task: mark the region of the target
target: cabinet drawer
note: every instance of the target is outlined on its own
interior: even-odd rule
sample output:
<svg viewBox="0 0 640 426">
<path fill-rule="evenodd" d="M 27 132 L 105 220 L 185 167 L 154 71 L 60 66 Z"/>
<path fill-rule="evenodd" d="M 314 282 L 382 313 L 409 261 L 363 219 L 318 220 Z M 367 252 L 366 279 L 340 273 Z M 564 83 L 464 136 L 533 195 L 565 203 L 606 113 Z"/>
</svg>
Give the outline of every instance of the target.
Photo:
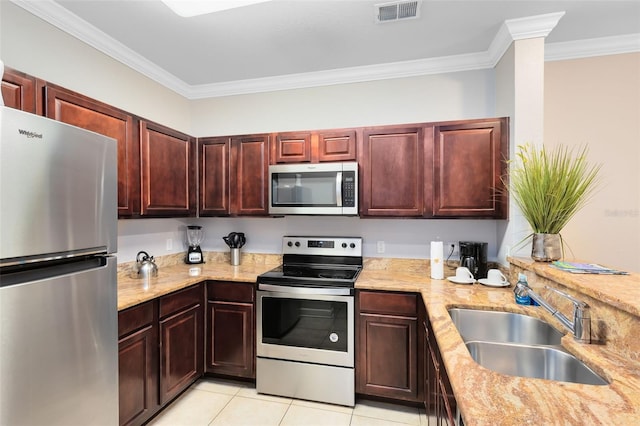
<svg viewBox="0 0 640 426">
<path fill-rule="evenodd" d="M 404 294 L 384 292 L 374 292 L 362 291 L 359 295 L 359 308 L 360 312 L 369 312 L 379 314 L 413 316 L 417 316 L 417 299 L 415 294 Z"/>
<path fill-rule="evenodd" d="M 142 328 L 152 323 L 153 321 L 153 312 L 154 302 L 153 301 L 132 307 L 118 313 L 118 336 L 120 338 L 134 331 Z"/>
<path fill-rule="evenodd" d="M 235 283 L 211 281 L 207 283 L 207 296 L 208 300 L 240 302 L 253 303 L 255 293 L 253 284 L 243 283 Z"/>
<path fill-rule="evenodd" d="M 161 319 L 171 314 L 193 305 L 199 304 L 202 302 L 201 293 L 201 285 L 196 285 L 176 292 L 159 299 L 160 306 L 159 309 L 159 315 Z"/>
</svg>

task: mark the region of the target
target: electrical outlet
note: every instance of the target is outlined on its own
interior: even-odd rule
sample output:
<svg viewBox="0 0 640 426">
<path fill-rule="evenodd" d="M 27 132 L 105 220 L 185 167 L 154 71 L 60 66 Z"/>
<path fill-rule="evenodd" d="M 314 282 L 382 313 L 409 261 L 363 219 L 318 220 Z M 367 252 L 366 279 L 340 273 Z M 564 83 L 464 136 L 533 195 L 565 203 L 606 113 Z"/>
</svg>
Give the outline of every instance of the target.
<svg viewBox="0 0 640 426">
<path fill-rule="evenodd" d="M 454 242 L 450 241 L 452 242 L 447 242 L 445 243 L 444 252 L 445 258 L 449 256 L 454 257 L 459 255 L 459 246 L 457 242 Z M 452 248 L 453 246 L 453 250 L 452 252 Z"/>
<path fill-rule="evenodd" d="M 385 251 L 385 242 L 383 241 L 377 241 L 377 253 L 380 254 L 384 253 Z"/>
<path fill-rule="evenodd" d="M 166 250 L 168 251 L 172 250 L 172 248 L 173 242 L 171 238 L 168 238 L 166 241 Z"/>
</svg>

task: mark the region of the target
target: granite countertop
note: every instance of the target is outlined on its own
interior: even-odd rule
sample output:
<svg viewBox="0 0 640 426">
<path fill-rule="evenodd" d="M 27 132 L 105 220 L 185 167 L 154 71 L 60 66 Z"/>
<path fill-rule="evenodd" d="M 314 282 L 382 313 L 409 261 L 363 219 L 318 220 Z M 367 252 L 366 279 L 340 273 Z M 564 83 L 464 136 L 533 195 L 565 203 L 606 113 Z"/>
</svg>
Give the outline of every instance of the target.
<svg viewBox="0 0 640 426">
<path fill-rule="evenodd" d="M 493 288 L 478 284 L 460 285 L 444 280 L 431 280 L 425 270 L 377 270 L 364 268 L 356 284 L 355 288 L 392 291 L 417 291 L 422 295 L 458 405 L 466 426 L 479 425 L 540 425 L 561 424 L 565 425 L 636 424 L 640 423 L 640 363 L 620 356 L 603 345 L 586 345 L 575 342 L 570 334 L 562 338 L 562 346 L 611 383 L 606 386 L 585 385 L 509 376 L 494 372 L 478 365 L 472 358 L 448 313 L 450 307 L 474 308 L 522 313 L 545 320 L 559 330 L 564 330 L 558 321 L 540 307 L 518 305 L 514 302 L 513 285 L 505 288 Z M 640 275 L 633 274 L 624 278 L 624 284 L 635 283 L 635 288 L 640 287 Z M 607 277 L 568 277 L 569 280 L 600 280 L 607 283 Z M 616 285 L 609 285 L 609 291 L 614 293 Z M 445 276 L 454 274 L 450 270 Z"/>
<path fill-rule="evenodd" d="M 210 280 L 234 282 L 256 283 L 257 276 L 276 267 L 280 264 L 281 256 L 257 255 L 245 255 L 240 265 L 236 266 L 230 265 L 228 253 L 216 255 L 207 253 L 206 263 L 189 265 L 182 263 L 182 256 L 178 259 L 166 259 L 158 261 L 158 277 L 147 279 L 132 278 L 131 265 L 119 265 L 118 282 L 118 311 L 122 310 L 204 281 Z"/>
<path fill-rule="evenodd" d="M 356 289 L 390 291 L 419 292 L 424 300 L 451 384 L 466 425 L 520 425 L 559 424 L 574 425 L 597 424 L 637 424 L 640 420 L 640 364 L 611 351 L 604 345 L 588 345 L 576 343 L 571 336 L 565 335 L 561 343 L 570 352 L 611 383 L 606 386 L 595 386 L 507 376 L 486 369 L 474 362 L 448 314 L 449 307 L 463 307 L 518 312 L 543 319 L 563 331 L 559 322 L 540 307 L 516 305 L 514 301 L 513 287 L 499 288 L 486 287 L 479 284 L 458 285 L 445 280 L 434 280 L 429 277 L 427 260 L 365 258 L 364 268 L 356 283 Z M 125 267 L 120 271 L 118 281 L 118 309 L 121 310 L 205 280 L 213 280 L 255 283 L 257 276 L 279 265 L 280 257 L 249 258 L 239 266 L 230 266 L 228 259 L 221 257 L 207 259 L 207 263 L 199 265 L 176 264 L 160 266 L 158 276 L 147 281 L 131 278 Z M 578 285 L 587 280 L 587 289 L 633 313 L 640 312 L 640 298 L 636 297 L 632 303 L 624 300 L 629 290 L 622 291 L 623 297 L 616 297 L 616 285 L 602 286 L 608 277 L 574 277 L 540 264 L 540 273 Z M 633 274 L 624 278 L 625 290 L 630 283 L 640 290 L 640 274 Z M 446 268 L 445 276 L 453 275 L 452 268 Z"/>
</svg>

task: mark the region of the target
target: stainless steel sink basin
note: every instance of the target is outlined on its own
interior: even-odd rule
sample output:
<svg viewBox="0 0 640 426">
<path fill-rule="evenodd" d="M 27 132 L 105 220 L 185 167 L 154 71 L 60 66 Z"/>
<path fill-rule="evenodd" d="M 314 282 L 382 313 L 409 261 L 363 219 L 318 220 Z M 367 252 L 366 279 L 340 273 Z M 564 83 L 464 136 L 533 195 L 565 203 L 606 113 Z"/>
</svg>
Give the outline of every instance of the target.
<svg viewBox="0 0 640 426">
<path fill-rule="evenodd" d="M 607 385 L 607 382 L 574 356 L 559 348 L 544 346 L 518 345 L 479 341 L 468 341 L 466 345 L 473 359 L 479 364 L 486 368 L 503 374 L 522 377 L 537 378 L 559 381 L 595 385 Z"/>
<path fill-rule="evenodd" d="M 544 321 L 525 315 L 507 312 L 455 308 L 448 311 L 460 334 L 465 342 L 478 340 L 482 341 L 539 345 L 559 345 L 563 334 L 558 331 Z"/>
</svg>

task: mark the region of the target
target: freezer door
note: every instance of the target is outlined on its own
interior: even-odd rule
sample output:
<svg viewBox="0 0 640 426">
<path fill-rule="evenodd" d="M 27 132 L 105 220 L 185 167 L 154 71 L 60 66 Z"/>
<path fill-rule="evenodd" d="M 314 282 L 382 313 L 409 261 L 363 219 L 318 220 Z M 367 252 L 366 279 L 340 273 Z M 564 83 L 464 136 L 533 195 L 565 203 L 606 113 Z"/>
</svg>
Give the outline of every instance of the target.
<svg viewBox="0 0 640 426">
<path fill-rule="evenodd" d="M 32 260 L 34 256 L 50 256 L 62 253 L 80 251 L 101 251 L 111 253 L 117 252 L 117 142 L 113 139 L 53 120 L 5 107 L 0 107 L 0 259 L 3 265 L 9 264 L 8 259 L 17 259 L 22 262 Z"/>
<path fill-rule="evenodd" d="M 118 425 L 118 365 L 116 263 L 115 256 L 101 259 L 102 265 L 96 265 L 96 260 L 85 261 L 75 265 L 67 265 L 65 269 L 49 268 L 49 277 L 44 279 L 42 270 L 35 271 L 31 281 L 28 272 L 21 272 L 14 276 L 1 274 L 0 282 L 0 425 Z"/>
</svg>

